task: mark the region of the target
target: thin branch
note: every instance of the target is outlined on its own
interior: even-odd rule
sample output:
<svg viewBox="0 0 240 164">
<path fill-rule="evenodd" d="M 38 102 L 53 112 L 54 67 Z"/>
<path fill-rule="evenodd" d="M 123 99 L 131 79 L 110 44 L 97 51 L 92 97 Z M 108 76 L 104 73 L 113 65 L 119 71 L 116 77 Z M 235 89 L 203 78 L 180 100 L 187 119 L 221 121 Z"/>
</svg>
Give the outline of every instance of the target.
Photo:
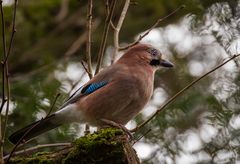
<svg viewBox="0 0 240 164">
<path fill-rule="evenodd" d="M 91 74 L 86 66 L 84 61 L 82 60 L 81 59 L 81 63 L 84 69 L 87 73 L 88 75 Z"/>
<path fill-rule="evenodd" d="M 6 63 L 10 54 L 12 48 L 13 42 L 14 37 L 16 32 L 16 24 L 15 26 L 16 18 L 17 4 L 17 0 L 15 0 L 14 3 L 13 17 L 12 22 L 12 30 L 11 34 L 10 41 L 6 57 L 5 58 L 4 63 Z"/>
<path fill-rule="evenodd" d="M 110 12 L 110 9 L 109 0 L 105 0 L 105 6 L 107 13 L 108 16 Z"/>
<path fill-rule="evenodd" d="M 117 29 L 116 28 L 112 21 L 111 20 L 110 24 L 113 30 Z"/>
<path fill-rule="evenodd" d="M 150 132 L 151 132 L 152 129 L 148 129 L 144 134 L 135 140 L 134 141 L 132 144 L 133 145 L 143 138 L 145 136 Z"/>
<path fill-rule="evenodd" d="M 6 56 L 6 45 L 5 30 L 5 24 L 3 12 L 2 0 L 0 2 L 1 17 L 2 31 L 2 32 L 3 52 L 3 61 L 1 62 L 2 66 L 2 84 L 3 82 L 2 89 L 2 100 L 1 104 L 0 113 L 2 112 L 3 107 L 5 103 L 5 67 L 4 62 L 3 62 Z"/>
<path fill-rule="evenodd" d="M 218 69 L 229 62 L 236 58 L 240 56 L 240 54 L 236 54 L 238 55 L 234 55 L 229 59 L 215 67 L 200 77 L 193 81 L 181 90 L 178 92 L 173 96 L 161 107 L 151 116 L 144 122 L 135 128 L 136 129 L 134 129 L 130 131 L 135 132 L 140 129 L 144 126 L 149 122 L 157 115 L 168 105 L 171 103 L 178 97 L 183 93 L 186 91 L 195 84 L 202 79 Z"/>
<path fill-rule="evenodd" d="M 2 5 L 3 1 L 1 0 L 0 3 L 1 10 L 0 8 L 1 12 L 1 16 L 2 30 L 2 34 L 3 48 L 3 53 L 5 59 L 6 56 L 6 45 L 5 30 L 5 23 L 3 11 L 3 6 Z"/>
<path fill-rule="evenodd" d="M 0 108 L 0 111 L 2 111 L 3 108 L 7 100 L 6 99 L 4 95 L 3 97 L 2 95 L 2 100 Z M 3 84 L 2 84 L 3 86 L 5 85 Z M 3 95 L 3 93 L 1 94 Z M 3 65 L 2 64 L 2 66 L 3 66 Z M 3 68 L 3 70 L 4 70 L 4 69 Z M 1 129 L 1 128 L 0 127 L 0 129 Z M 0 113 L 1 113 L 1 112 L 0 112 Z"/>
<path fill-rule="evenodd" d="M 69 11 L 69 0 L 62 0 L 61 3 L 60 11 L 58 13 L 55 19 L 56 19 L 57 22 L 60 22 L 64 20 L 64 19 L 67 15 Z"/>
<path fill-rule="evenodd" d="M 92 9 L 93 7 L 92 0 L 88 0 L 88 14 L 87 18 L 88 16 L 87 29 L 88 33 L 87 36 L 86 51 L 86 58 L 88 66 L 88 70 L 87 72 L 90 79 L 93 77 L 92 70 L 91 54 L 91 46 L 92 38 L 91 40 L 92 34 Z"/>
<path fill-rule="evenodd" d="M 103 34 L 102 41 L 101 40 L 100 51 L 99 49 L 97 64 L 95 74 L 96 75 L 99 71 L 102 64 L 103 56 L 105 50 L 107 38 L 109 29 L 111 22 L 111 21 L 113 14 L 116 3 L 117 0 L 112 0 L 111 2 L 110 9 L 109 13 L 106 18 L 105 23 Z"/>
<path fill-rule="evenodd" d="M 7 54 L 4 60 L 5 69 L 6 83 L 7 94 L 6 97 L 7 95 L 7 100 L 5 116 L 5 120 L 3 126 L 3 131 L 2 138 L 4 141 L 6 130 L 6 128 L 8 120 L 8 116 L 10 100 L 10 87 L 9 76 L 8 59 L 12 48 L 14 36 L 15 32 L 16 34 L 16 29 L 15 25 L 16 19 L 17 3 L 17 0 L 15 0 L 14 3 L 13 15 L 12 24 L 12 28 L 10 41 L 8 49 Z"/>
<path fill-rule="evenodd" d="M 5 93 L 5 66 L 3 61 L 1 63 L 2 67 L 2 99 L 0 111 L 0 163 L 3 163 L 3 145 L 4 141 L 2 131 L 2 116 L 1 114 L 4 106 L 6 102 Z M 1 17 L 2 31 L 2 36 L 3 52 L 3 60 L 6 56 L 6 47 L 5 30 L 5 24 L 3 12 L 2 0 L 0 2 Z"/>
<path fill-rule="evenodd" d="M 48 117 L 50 115 L 55 105 L 57 100 L 61 94 L 59 93 L 58 93 L 55 98 L 51 107 L 47 115 L 45 116 Z"/>
<path fill-rule="evenodd" d="M 1 71 L 2 81 L 2 100 L 0 108 L 0 113 L 1 115 L 4 106 L 7 100 L 6 101 L 5 94 L 5 64 L 4 66 L 3 62 L 1 62 L 2 72 Z M 1 123 L 1 119 L 0 121 Z M 0 128 L 1 129 L 1 126 Z M 0 132 L 1 134 L 1 131 Z"/>
<path fill-rule="evenodd" d="M 56 143 L 52 144 L 45 144 L 39 145 L 26 149 L 20 150 L 16 152 L 13 153 L 12 156 L 17 155 L 25 154 L 26 153 L 35 151 L 39 149 L 53 147 L 71 147 L 71 143 Z M 4 156 L 3 160 L 4 158 L 4 160 L 8 158 L 9 158 L 10 155 L 9 154 L 5 156 Z"/>
<path fill-rule="evenodd" d="M 91 49 L 92 35 L 92 12 L 93 4 L 92 0 L 88 0 L 88 6 L 87 21 L 88 19 L 87 24 L 87 34 L 86 51 L 86 55 L 87 65 L 87 69 L 85 66 L 83 62 L 82 60 L 81 63 L 83 67 L 87 73 L 90 79 L 92 79 L 93 75 L 92 70 L 91 53 Z M 87 124 L 85 127 L 85 134 L 89 133 L 89 127 Z"/>
<path fill-rule="evenodd" d="M 144 34 L 140 35 L 138 39 L 134 42 L 125 47 L 121 47 L 120 46 L 119 51 L 125 50 L 137 44 L 146 36 L 155 28 L 157 27 L 159 23 L 173 15 L 182 9 L 186 7 L 183 5 L 179 7 L 172 12 L 166 16 L 162 18 L 160 18 L 155 22 L 156 23 L 152 25 L 151 28 L 148 29 Z"/>
<path fill-rule="evenodd" d="M 5 24 L 3 12 L 2 0 L 0 2 L 2 26 L 2 30 L 3 48 L 3 61 L 1 62 L 2 66 L 2 89 L 3 94 L 2 98 L 2 102 L 0 110 L 0 114 L 1 114 L 5 103 L 7 103 L 6 106 L 5 119 L 3 123 L 2 118 L 2 114 L 0 117 L 1 117 L 0 120 L 1 124 L 0 125 L 1 126 L 0 131 L 0 138 L 1 142 L 0 149 L 0 162 L 2 162 L 3 156 L 3 145 L 5 138 L 6 129 L 8 118 L 9 107 L 10 99 L 10 87 L 9 76 L 8 63 L 8 59 L 12 46 L 14 35 L 16 31 L 15 28 L 16 9 L 17 4 L 17 0 L 14 1 L 14 6 L 12 24 L 12 31 L 10 39 L 10 44 L 7 53 L 6 52 L 6 47 L 5 28 Z M 7 95 L 7 98 L 5 98 L 5 91 Z M 6 85 L 6 92 L 5 89 L 5 83 Z"/>
<path fill-rule="evenodd" d="M 105 7 L 106 7 L 107 15 L 109 14 L 110 8 L 109 10 L 110 6 L 109 8 L 109 2 L 110 1 L 106 0 Z M 112 21 L 111 19 L 110 21 L 110 25 L 113 30 L 115 30 L 116 27 L 115 26 L 113 22 Z"/>
<path fill-rule="evenodd" d="M 121 29 L 123 22 L 127 13 L 128 8 L 130 3 L 130 0 L 126 0 L 121 14 L 117 25 L 114 29 L 114 50 L 111 61 L 111 64 L 115 63 L 114 62 L 119 49 L 119 33 Z"/>
<path fill-rule="evenodd" d="M 80 80 L 85 76 L 86 72 L 83 72 L 80 77 L 76 82 L 72 82 L 71 80 L 71 87 L 69 95 L 71 93 L 74 88 L 78 85 Z M 80 86 L 80 88 L 81 88 L 81 87 Z"/>
</svg>

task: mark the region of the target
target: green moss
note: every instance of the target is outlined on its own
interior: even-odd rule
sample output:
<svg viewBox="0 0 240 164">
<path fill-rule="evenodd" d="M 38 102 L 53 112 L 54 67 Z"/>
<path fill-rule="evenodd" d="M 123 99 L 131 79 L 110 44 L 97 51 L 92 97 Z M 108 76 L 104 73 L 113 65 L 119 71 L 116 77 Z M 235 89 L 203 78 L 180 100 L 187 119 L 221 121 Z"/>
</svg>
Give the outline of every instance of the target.
<svg viewBox="0 0 240 164">
<path fill-rule="evenodd" d="M 62 153 L 40 152 L 34 154 L 30 157 L 26 158 L 22 157 L 15 157 L 11 159 L 10 163 L 13 164 L 50 164 L 57 163 L 74 164 L 89 163 L 87 164 L 96 163 L 100 163 L 109 164 L 107 163 L 122 164 L 127 163 L 127 159 L 124 151 L 123 144 L 123 133 L 121 130 L 113 128 L 107 128 L 95 133 L 87 135 L 76 140 L 73 143 L 74 146 L 69 153 Z"/>
<path fill-rule="evenodd" d="M 121 134 L 122 136 L 122 131 L 118 129 L 109 128 L 107 129 L 102 130 L 98 133 L 90 134 L 84 137 L 79 138 L 79 139 L 74 142 L 75 146 L 75 149 L 69 153 L 65 160 L 64 161 L 65 164 L 69 164 L 84 163 L 127 163 L 123 148 L 122 141 L 118 138 Z"/>
<path fill-rule="evenodd" d="M 15 158 L 10 161 L 10 164 L 51 164 L 55 163 L 53 159 L 52 159 L 47 156 L 51 153 L 47 152 L 41 152 L 34 154 L 32 157 L 28 158 L 18 158 L 20 157 Z"/>
</svg>

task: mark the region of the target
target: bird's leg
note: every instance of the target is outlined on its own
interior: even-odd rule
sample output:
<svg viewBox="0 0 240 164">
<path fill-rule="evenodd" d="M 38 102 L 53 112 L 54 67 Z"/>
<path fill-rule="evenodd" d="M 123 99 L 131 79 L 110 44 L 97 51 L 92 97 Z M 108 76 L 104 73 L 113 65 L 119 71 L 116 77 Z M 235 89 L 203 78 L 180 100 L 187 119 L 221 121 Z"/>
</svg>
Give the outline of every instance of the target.
<svg viewBox="0 0 240 164">
<path fill-rule="evenodd" d="M 85 127 L 84 135 L 86 135 L 90 134 L 90 128 L 88 124 L 86 124 Z"/>
<path fill-rule="evenodd" d="M 133 140 L 133 136 L 131 132 L 123 125 L 110 120 L 104 119 L 100 119 L 102 122 L 110 126 L 118 128 L 122 130 L 123 130 L 123 132 L 127 134 L 129 136 L 130 140 Z"/>
</svg>

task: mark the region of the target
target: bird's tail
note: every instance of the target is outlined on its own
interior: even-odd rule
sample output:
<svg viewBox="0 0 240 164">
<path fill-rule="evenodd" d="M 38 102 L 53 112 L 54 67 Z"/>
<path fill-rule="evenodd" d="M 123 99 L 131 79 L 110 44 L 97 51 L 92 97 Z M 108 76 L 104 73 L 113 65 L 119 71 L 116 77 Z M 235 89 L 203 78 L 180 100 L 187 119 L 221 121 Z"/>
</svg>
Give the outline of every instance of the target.
<svg viewBox="0 0 240 164">
<path fill-rule="evenodd" d="M 57 127 L 61 125 L 61 123 L 57 123 L 55 114 L 53 114 L 41 120 L 35 122 L 19 130 L 14 133 L 8 138 L 11 143 L 16 144 L 21 138 L 21 141 L 25 142 L 41 134 Z"/>
</svg>

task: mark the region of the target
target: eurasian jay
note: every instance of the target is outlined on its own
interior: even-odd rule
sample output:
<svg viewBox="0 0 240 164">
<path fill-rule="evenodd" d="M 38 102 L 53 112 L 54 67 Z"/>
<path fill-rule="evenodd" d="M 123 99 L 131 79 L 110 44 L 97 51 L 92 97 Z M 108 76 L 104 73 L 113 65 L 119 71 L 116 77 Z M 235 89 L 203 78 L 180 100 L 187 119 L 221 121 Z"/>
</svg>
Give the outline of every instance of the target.
<svg viewBox="0 0 240 164">
<path fill-rule="evenodd" d="M 109 120 L 118 124 L 124 125 L 139 113 L 144 107 L 151 97 L 153 91 L 154 73 L 160 66 L 165 67 L 173 67 L 173 64 L 163 59 L 160 51 L 150 45 L 144 44 L 137 44 L 129 49 L 119 60 L 112 65 L 104 69 L 100 72 L 77 91 L 62 105 L 58 111 L 39 121 L 33 123 L 19 130 L 11 135 L 8 139 L 15 145 L 21 138 L 26 141 L 43 133 L 66 123 L 76 122 L 89 124 L 95 126 L 101 127 L 105 123 L 101 120 Z M 25 132 L 30 131 L 29 134 Z"/>
</svg>

